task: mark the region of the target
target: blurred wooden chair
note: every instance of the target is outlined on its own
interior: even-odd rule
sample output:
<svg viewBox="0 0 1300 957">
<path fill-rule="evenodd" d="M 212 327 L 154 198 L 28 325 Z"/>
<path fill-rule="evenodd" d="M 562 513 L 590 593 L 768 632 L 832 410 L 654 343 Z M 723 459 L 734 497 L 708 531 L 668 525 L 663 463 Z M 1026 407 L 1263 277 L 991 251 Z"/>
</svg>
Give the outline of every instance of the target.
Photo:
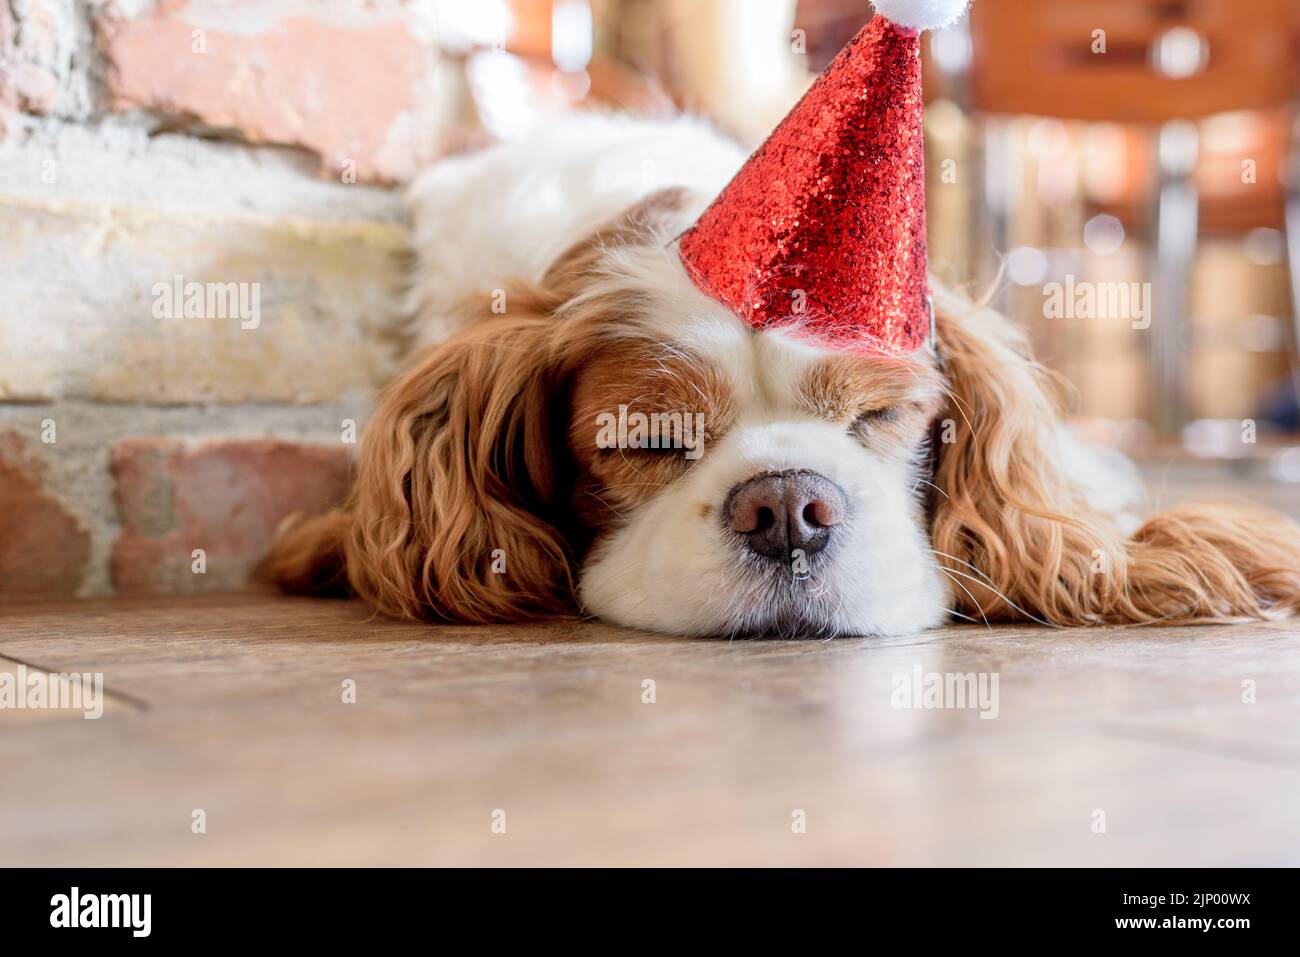
<svg viewBox="0 0 1300 957">
<path fill-rule="evenodd" d="M 1153 171 L 1147 222 L 1152 253 L 1153 312 L 1149 343 L 1153 426 L 1164 436 L 1177 436 L 1186 422 L 1185 351 L 1188 293 L 1198 234 L 1203 227 L 1237 229 L 1286 221 L 1293 307 L 1293 345 L 1300 339 L 1300 136 L 1288 130 L 1290 141 L 1263 155 L 1212 158 L 1219 168 L 1202 163 L 1195 121 L 1214 114 L 1246 110 L 1279 111 L 1294 119 L 1300 60 L 1300 6 L 1292 0 L 976 0 L 969 15 L 970 57 L 962 99 L 980 116 L 1023 115 L 1138 125 L 1149 132 Z M 990 251 L 1007 249 L 1006 207 L 985 195 L 975 198 Z M 1254 183 L 1243 182 L 1241 160 L 1254 160 Z M 985 164 L 996 163 L 996 144 L 984 143 Z M 1300 367 L 1292 360 L 1300 389 Z"/>
</svg>

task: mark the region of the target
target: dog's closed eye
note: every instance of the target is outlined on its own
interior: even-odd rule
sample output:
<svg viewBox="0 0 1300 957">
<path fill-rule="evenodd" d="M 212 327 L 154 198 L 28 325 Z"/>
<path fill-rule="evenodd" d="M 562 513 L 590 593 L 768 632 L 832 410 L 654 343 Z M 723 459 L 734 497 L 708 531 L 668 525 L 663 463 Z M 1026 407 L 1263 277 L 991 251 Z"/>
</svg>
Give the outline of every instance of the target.
<svg viewBox="0 0 1300 957">
<path fill-rule="evenodd" d="M 887 424 L 897 419 L 899 411 L 897 406 L 885 406 L 860 413 L 853 421 L 851 425 L 851 430 L 862 428 L 868 428 L 874 425 Z"/>
</svg>

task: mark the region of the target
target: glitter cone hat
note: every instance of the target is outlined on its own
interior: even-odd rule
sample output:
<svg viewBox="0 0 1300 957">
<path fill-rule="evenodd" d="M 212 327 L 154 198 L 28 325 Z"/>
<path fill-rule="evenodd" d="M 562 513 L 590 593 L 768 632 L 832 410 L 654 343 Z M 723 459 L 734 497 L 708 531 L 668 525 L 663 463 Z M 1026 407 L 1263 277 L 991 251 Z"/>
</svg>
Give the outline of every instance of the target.
<svg viewBox="0 0 1300 957">
<path fill-rule="evenodd" d="M 854 350 L 904 354 L 926 342 L 930 320 L 927 286 L 923 132 L 919 32 L 949 24 L 964 12 L 968 0 L 876 0 L 877 14 L 847 45 L 712 204 L 680 239 L 680 255 L 696 286 L 758 328 L 789 327 L 822 344 Z"/>
</svg>

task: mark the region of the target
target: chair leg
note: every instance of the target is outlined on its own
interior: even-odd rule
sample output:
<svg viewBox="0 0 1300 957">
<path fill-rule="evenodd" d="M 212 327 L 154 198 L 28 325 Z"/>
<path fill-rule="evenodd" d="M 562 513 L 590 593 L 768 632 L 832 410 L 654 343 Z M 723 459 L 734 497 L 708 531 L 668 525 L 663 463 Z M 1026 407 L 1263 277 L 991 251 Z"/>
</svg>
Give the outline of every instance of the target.
<svg viewBox="0 0 1300 957">
<path fill-rule="evenodd" d="M 1189 331 L 1188 314 L 1191 275 L 1196 252 L 1198 223 L 1198 195 L 1192 179 L 1198 152 L 1196 126 L 1186 121 L 1170 121 L 1157 132 L 1157 168 L 1159 183 L 1155 214 L 1152 312 L 1150 339 L 1152 422 L 1159 438 L 1179 439 L 1188 419 L 1185 385 L 1185 368 Z"/>
<path fill-rule="evenodd" d="M 1285 232 L 1287 252 L 1288 275 L 1292 313 L 1292 376 L 1297 408 L 1300 409 L 1300 109 L 1293 120 L 1291 153 L 1285 207 Z"/>
</svg>

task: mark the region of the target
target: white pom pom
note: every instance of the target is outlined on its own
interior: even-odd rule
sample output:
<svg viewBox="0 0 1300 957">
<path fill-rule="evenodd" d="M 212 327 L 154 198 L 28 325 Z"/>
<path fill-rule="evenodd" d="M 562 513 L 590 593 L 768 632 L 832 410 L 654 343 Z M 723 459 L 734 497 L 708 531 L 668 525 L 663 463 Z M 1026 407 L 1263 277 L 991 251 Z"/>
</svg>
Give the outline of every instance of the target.
<svg viewBox="0 0 1300 957">
<path fill-rule="evenodd" d="M 970 0 L 872 0 L 873 5 L 878 13 L 896 25 L 922 31 L 937 29 L 950 25 L 961 17 L 966 10 Z"/>
</svg>

